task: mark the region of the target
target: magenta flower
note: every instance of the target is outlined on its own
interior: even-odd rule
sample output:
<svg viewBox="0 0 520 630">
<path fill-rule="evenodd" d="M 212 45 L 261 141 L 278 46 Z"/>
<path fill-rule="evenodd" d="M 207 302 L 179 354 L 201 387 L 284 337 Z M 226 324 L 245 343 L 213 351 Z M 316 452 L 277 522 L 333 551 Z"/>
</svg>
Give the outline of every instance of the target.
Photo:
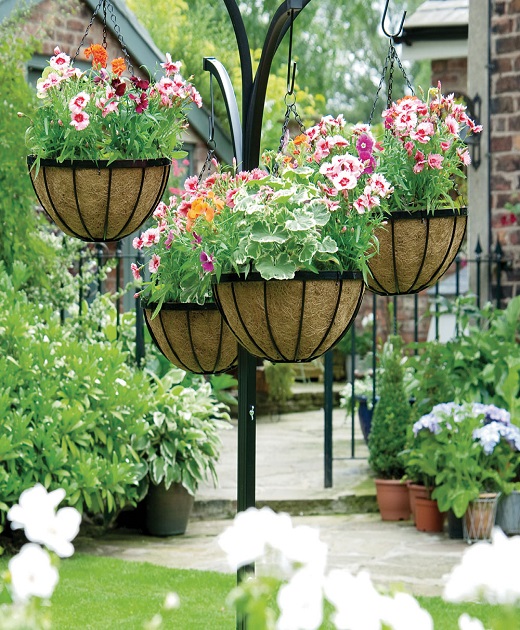
<svg viewBox="0 0 520 630">
<path fill-rule="evenodd" d="M 206 252 L 202 251 L 200 255 L 200 260 L 202 267 L 205 272 L 213 272 L 214 270 L 213 257 L 207 254 Z"/>
<path fill-rule="evenodd" d="M 202 242 L 202 237 L 197 234 L 197 233 L 193 231 L 192 233 L 193 237 L 193 240 L 195 244 L 201 244 Z"/>
<path fill-rule="evenodd" d="M 173 242 L 174 234 L 173 230 L 170 230 L 168 235 L 165 241 L 164 245 L 166 249 L 170 249 L 172 242 Z"/>
<path fill-rule="evenodd" d="M 140 79 L 139 77 L 133 76 L 129 79 L 137 89 L 143 90 L 143 91 L 148 89 L 149 87 L 149 81 L 147 80 Z"/>
<path fill-rule="evenodd" d="M 141 113 L 148 108 L 148 98 L 145 92 L 143 92 L 138 96 L 130 93 L 129 97 L 136 102 L 136 106 L 135 110 L 137 114 Z"/>
<path fill-rule="evenodd" d="M 367 152 L 371 154 L 373 150 L 374 142 L 372 138 L 368 134 L 364 133 L 359 136 L 359 137 L 356 143 L 356 148 L 358 152 L 361 160 L 366 159 L 366 158 L 361 157 L 361 153 Z"/>
</svg>

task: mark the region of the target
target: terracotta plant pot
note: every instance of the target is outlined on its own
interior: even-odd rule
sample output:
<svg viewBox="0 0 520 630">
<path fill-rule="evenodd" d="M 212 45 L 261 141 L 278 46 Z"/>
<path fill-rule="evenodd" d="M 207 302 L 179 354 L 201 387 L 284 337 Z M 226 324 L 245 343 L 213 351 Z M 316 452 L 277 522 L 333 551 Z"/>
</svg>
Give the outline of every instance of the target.
<svg viewBox="0 0 520 630">
<path fill-rule="evenodd" d="M 179 483 L 172 484 L 167 490 L 162 482 L 160 485 L 150 484 L 148 493 L 146 497 L 146 515 L 145 519 L 147 532 L 152 535 L 157 536 L 165 536 L 180 535 L 185 533 L 194 502 L 194 497 Z"/>
<path fill-rule="evenodd" d="M 466 512 L 463 517 L 463 528 L 465 540 L 470 543 L 481 540 L 491 540 L 491 534 L 495 521 L 499 494 L 495 493 L 480 494 L 479 498 L 470 503 Z"/>
<path fill-rule="evenodd" d="M 364 285 L 361 272 L 322 272 L 318 274 L 306 272 L 298 272 L 293 280 L 263 280 L 258 273 L 248 274 L 247 279 L 231 274 L 223 275 L 218 283 L 213 285 L 214 298 L 227 323 L 241 344 L 253 355 L 275 362 L 308 362 L 322 355 L 336 344 L 348 330 L 359 309 L 364 291 Z"/>
<path fill-rule="evenodd" d="M 367 284 L 371 292 L 381 295 L 396 295 L 417 293 L 435 284 L 449 268 L 459 250 L 465 234 L 468 211 L 464 208 L 457 211 L 450 209 L 438 209 L 433 216 L 422 211 L 412 213 L 404 212 L 393 213 L 384 226 L 377 229 L 375 233 L 379 242 L 379 252 L 369 259 L 368 263 L 372 276 L 368 275 Z"/>
<path fill-rule="evenodd" d="M 416 520 L 415 514 L 416 508 L 416 502 L 417 498 L 429 499 L 431 493 L 429 489 L 425 486 L 421 484 L 408 483 L 409 497 L 410 510 L 412 519 L 415 524 Z"/>
<path fill-rule="evenodd" d="M 415 522 L 417 530 L 425 532 L 442 532 L 444 527 L 444 519 L 445 515 L 439 511 L 437 501 L 423 497 L 417 497 L 415 500 Z"/>
<path fill-rule="evenodd" d="M 164 303 L 156 317 L 152 318 L 156 305 L 148 302 L 144 307 L 145 320 L 153 341 L 167 359 L 180 368 L 198 374 L 221 373 L 227 371 L 236 365 L 238 352 L 236 340 L 213 302 L 202 305 L 188 304 Z"/>
<path fill-rule="evenodd" d="M 376 489 L 377 501 L 382 520 L 387 521 L 409 520 L 410 516 L 410 509 L 407 485 L 399 480 L 393 480 L 375 479 Z"/>
<path fill-rule="evenodd" d="M 28 156 L 28 163 L 32 183 L 39 202 L 55 224 L 66 234 L 88 242 L 104 242 L 117 241 L 139 229 L 152 213 L 164 193 L 172 161 L 166 158 L 137 161 L 126 160 L 114 161 L 110 165 L 105 161 L 67 161 L 59 164 L 56 160 L 41 159 L 38 174 L 32 166 L 35 160 L 34 156 Z"/>
</svg>

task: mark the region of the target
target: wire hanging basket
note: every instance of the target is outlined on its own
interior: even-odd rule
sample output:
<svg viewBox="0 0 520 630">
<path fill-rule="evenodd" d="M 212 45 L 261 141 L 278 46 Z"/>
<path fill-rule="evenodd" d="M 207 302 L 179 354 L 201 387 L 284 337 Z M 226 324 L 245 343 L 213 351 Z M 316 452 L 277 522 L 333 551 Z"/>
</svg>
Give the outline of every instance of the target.
<svg viewBox="0 0 520 630">
<path fill-rule="evenodd" d="M 308 362 L 322 355 L 334 346 L 347 332 L 359 309 L 364 292 L 364 284 L 361 272 L 322 272 L 318 274 L 307 272 L 297 272 L 293 280 L 265 280 L 257 273 L 251 273 L 245 278 L 232 274 L 223 274 L 218 283 L 213 284 L 214 298 L 227 324 L 242 346 L 253 355 L 274 362 Z"/>
<path fill-rule="evenodd" d="M 41 159 L 38 174 L 31 168 L 35 160 L 34 156 L 28 156 L 28 163 L 32 184 L 39 202 L 53 222 L 66 234 L 87 242 L 107 242 L 119 240 L 137 230 L 149 217 L 159 202 L 165 190 L 172 161 L 167 158 L 140 161 L 120 160 L 109 164 L 105 161 L 71 161 L 59 163 L 55 160 Z"/>
<path fill-rule="evenodd" d="M 465 236 L 467 220 L 467 209 L 463 208 L 459 210 L 445 209 L 436 210 L 434 216 L 425 211 L 412 213 L 404 212 L 395 212 L 390 215 L 384 225 L 376 230 L 376 236 L 379 242 L 379 251 L 367 261 L 371 274 L 367 278 L 367 284 L 370 291 L 379 295 L 388 296 L 417 293 L 435 284 L 446 272 L 456 257 Z"/>
<path fill-rule="evenodd" d="M 31 181 L 39 202 L 51 220 L 66 234 L 87 242 L 104 242 L 117 241 L 134 232 L 145 223 L 159 202 L 166 188 L 171 166 L 171 158 L 159 154 L 152 159 L 62 159 L 40 158 L 30 154 L 27 160 Z M 99 0 L 72 61 L 75 61 L 96 18 L 101 18 L 103 26 L 103 43 L 90 47 L 107 50 L 107 9 L 126 62 L 120 64 L 122 68 L 108 86 L 114 93 L 103 100 L 103 105 L 95 104 L 100 109 L 111 104 L 114 109 L 118 106 L 116 97 L 124 94 L 128 83 L 137 81 L 147 85 L 148 81 L 142 81 L 133 75 L 133 67 L 117 21 L 112 3 L 107 0 Z M 93 78 L 94 83 L 110 79 L 105 62 L 98 62 L 100 75 Z M 89 116 L 83 113 L 83 108 L 94 98 L 85 92 L 81 92 L 77 95 L 83 99 L 80 109 L 88 127 Z M 126 67 L 131 76 L 130 82 L 119 79 Z M 120 135 L 122 142 L 127 129 L 121 129 Z M 63 77 L 69 80 L 73 73 Z M 67 125 L 59 120 L 60 127 Z M 116 91 L 121 88 L 121 95 Z"/>
<path fill-rule="evenodd" d="M 153 341 L 167 359 L 177 367 L 198 374 L 216 374 L 226 372 L 236 365 L 238 353 L 236 339 L 224 321 L 215 303 L 196 304 L 168 303 L 164 302 L 156 317 L 152 317 L 158 304 L 148 303 L 143 305 L 146 324 Z"/>
</svg>

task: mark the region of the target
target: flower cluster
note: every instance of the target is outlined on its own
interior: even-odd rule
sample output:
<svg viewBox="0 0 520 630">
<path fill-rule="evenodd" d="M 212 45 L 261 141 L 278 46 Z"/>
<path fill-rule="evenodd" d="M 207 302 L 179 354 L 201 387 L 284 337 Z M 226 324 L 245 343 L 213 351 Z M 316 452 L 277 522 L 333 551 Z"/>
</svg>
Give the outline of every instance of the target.
<svg viewBox="0 0 520 630">
<path fill-rule="evenodd" d="M 234 209 L 236 193 L 249 181 L 263 177 L 267 174 L 257 169 L 250 172 L 234 172 L 218 170 L 201 181 L 195 176 L 186 179 L 181 197 L 170 197 L 168 205 L 161 201 L 153 215 L 157 223 L 134 239 L 132 247 L 145 253 L 148 259 L 145 265 L 132 264 L 132 272 L 136 281 L 141 283 L 143 270 L 151 273 L 150 280 L 144 283 L 139 295 L 150 302 L 161 304 L 165 301 L 204 303 L 211 298 L 211 276 L 222 264 L 214 250 L 210 251 L 208 247 L 216 238 L 217 230 L 223 231 L 220 219 L 221 213 Z"/>
<path fill-rule="evenodd" d="M 471 160 L 467 146 L 461 138 L 462 134 L 478 133 L 483 130 L 466 113 L 466 106 L 455 101 L 454 95 L 442 96 L 440 82 L 437 88 L 430 88 L 426 102 L 415 96 L 405 96 L 383 112 L 384 124 L 386 131 L 382 144 L 382 155 L 380 161 L 380 171 L 399 187 L 399 192 L 393 195 L 389 201 L 391 210 L 410 210 L 425 209 L 432 212 L 440 207 L 461 206 L 462 200 L 457 198 L 456 178 L 465 178 L 463 167 L 469 165 Z"/>
<path fill-rule="evenodd" d="M 180 62 L 173 62 L 168 53 L 162 67 L 165 74 L 155 83 L 135 76 L 127 77 L 123 75 L 127 68 L 123 58 L 112 59 L 109 70 L 107 50 L 101 45 L 95 44 L 85 50 L 85 56 L 92 59 L 92 69 L 84 73 L 75 68 L 69 56 L 57 47 L 37 84 L 37 96 L 42 101 L 27 132 L 27 147 L 39 158 L 51 158 L 59 161 L 79 159 L 91 160 L 140 159 L 172 157 L 185 127 L 188 106 L 193 103 L 201 107 L 200 96 L 192 84 L 184 80 L 180 73 Z"/>
<path fill-rule="evenodd" d="M 7 517 L 11 522 L 12 529 L 24 529 L 26 537 L 31 541 L 23 546 L 18 554 L 8 562 L 9 576 L 9 589 L 13 602 L 19 606 L 23 606 L 35 598 L 46 600 L 51 597 L 59 579 L 56 563 L 42 545 L 62 558 L 72 556 L 74 549 L 71 542 L 78 533 L 82 515 L 74 508 L 68 507 L 56 509 L 65 496 L 65 491 L 60 488 L 49 493 L 41 484 L 37 484 L 21 493 L 18 504 L 12 506 L 8 513 Z M 2 619 L 9 619 L 9 610 L 4 606 L 1 611 Z"/>
<path fill-rule="evenodd" d="M 312 170 L 312 181 L 318 184 L 324 193 L 331 211 L 340 210 L 347 213 L 354 211 L 360 214 L 384 207 L 383 200 L 387 200 L 393 191 L 393 187 L 377 170 L 377 161 L 382 148 L 380 144 L 376 142 L 369 125 L 358 124 L 352 127 L 347 127 L 342 114 L 336 118 L 329 116 L 323 117 L 320 122 L 288 143 L 283 155 L 278 158 L 279 166 L 283 169 L 297 169 L 306 166 Z M 272 155 L 266 154 L 267 160 L 273 159 Z"/>
<path fill-rule="evenodd" d="M 234 569 L 256 562 L 261 563 L 260 576 L 245 581 L 231 594 L 231 599 L 240 612 L 248 611 L 248 619 L 253 627 L 274 627 L 284 630 L 296 628 L 312 630 L 320 628 L 328 615 L 333 627 L 355 630 L 384 627 L 397 629 L 403 627 L 402 620 L 406 616 L 410 627 L 419 630 L 430 630 L 434 627 L 431 617 L 410 594 L 400 593 L 393 596 L 379 594 L 365 570 L 355 576 L 346 569 L 326 571 L 327 547 L 320 539 L 317 530 L 307 526 L 293 526 L 288 514 L 278 514 L 265 507 L 260 510 L 251 508 L 237 515 L 232 526 L 228 527 L 219 538 L 219 544 L 227 555 L 229 565 Z M 332 610 L 324 614 L 324 601 L 328 602 Z M 270 601 L 276 601 L 277 611 Z"/>
<path fill-rule="evenodd" d="M 458 404 L 451 402 L 436 405 L 431 412 L 421 417 L 413 426 L 414 442 L 408 456 L 408 469 L 428 479 L 435 487 L 432 497 L 437 499 L 442 512 L 452 508 L 459 517 L 463 515 L 470 501 L 475 500 L 482 491 L 510 491 L 509 483 L 515 478 L 520 448 L 520 428 L 510 422 L 510 413 L 491 404 L 471 403 Z"/>
</svg>

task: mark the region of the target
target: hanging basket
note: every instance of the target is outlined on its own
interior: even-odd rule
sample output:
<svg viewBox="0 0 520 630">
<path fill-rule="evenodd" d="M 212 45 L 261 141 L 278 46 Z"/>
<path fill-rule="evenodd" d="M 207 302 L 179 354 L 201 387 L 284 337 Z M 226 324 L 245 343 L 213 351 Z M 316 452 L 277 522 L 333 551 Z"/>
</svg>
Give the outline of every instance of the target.
<svg viewBox="0 0 520 630">
<path fill-rule="evenodd" d="M 117 241 L 139 229 L 152 213 L 163 195 L 169 175 L 171 160 L 167 158 L 140 161 L 122 160 L 109 163 L 105 161 L 66 161 L 62 163 L 49 159 L 41 159 L 38 174 L 32 167 L 36 157 L 30 155 L 27 160 L 33 187 L 40 203 L 49 216 L 62 231 L 69 235 L 88 242 L 104 242 Z"/>
<path fill-rule="evenodd" d="M 347 331 L 358 311 L 364 292 L 363 278 L 361 272 L 322 272 L 318 274 L 307 272 L 297 272 L 293 280 L 265 280 L 257 273 L 250 273 L 246 279 L 233 274 L 224 274 L 218 283 L 213 284 L 214 298 L 226 321 L 238 340 L 251 354 L 275 362 L 308 362 L 320 356 L 336 344 Z"/>
<path fill-rule="evenodd" d="M 220 373 L 228 371 L 236 364 L 238 351 L 236 340 L 224 321 L 215 304 L 211 303 L 202 305 L 196 304 L 164 303 L 156 317 L 151 319 L 157 304 L 149 303 L 144 306 L 145 321 L 153 341 L 167 359 L 179 368 L 198 374 Z"/>
<path fill-rule="evenodd" d="M 384 225 L 376 230 L 376 235 L 379 242 L 379 252 L 369 259 L 368 264 L 372 276 L 368 276 L 367 284 L 370 291 L 379 295 L 396 295 L 417 293 L 435 284 L 447 270 L 457 255 L 465 234 L 467 219 L 467 209 L 463 208 L 459 210 L 447 209 L 436 210 L 434 216 L 423 211 L 411 213 L 405 212 L 394 212 Z"/>
</svg>

